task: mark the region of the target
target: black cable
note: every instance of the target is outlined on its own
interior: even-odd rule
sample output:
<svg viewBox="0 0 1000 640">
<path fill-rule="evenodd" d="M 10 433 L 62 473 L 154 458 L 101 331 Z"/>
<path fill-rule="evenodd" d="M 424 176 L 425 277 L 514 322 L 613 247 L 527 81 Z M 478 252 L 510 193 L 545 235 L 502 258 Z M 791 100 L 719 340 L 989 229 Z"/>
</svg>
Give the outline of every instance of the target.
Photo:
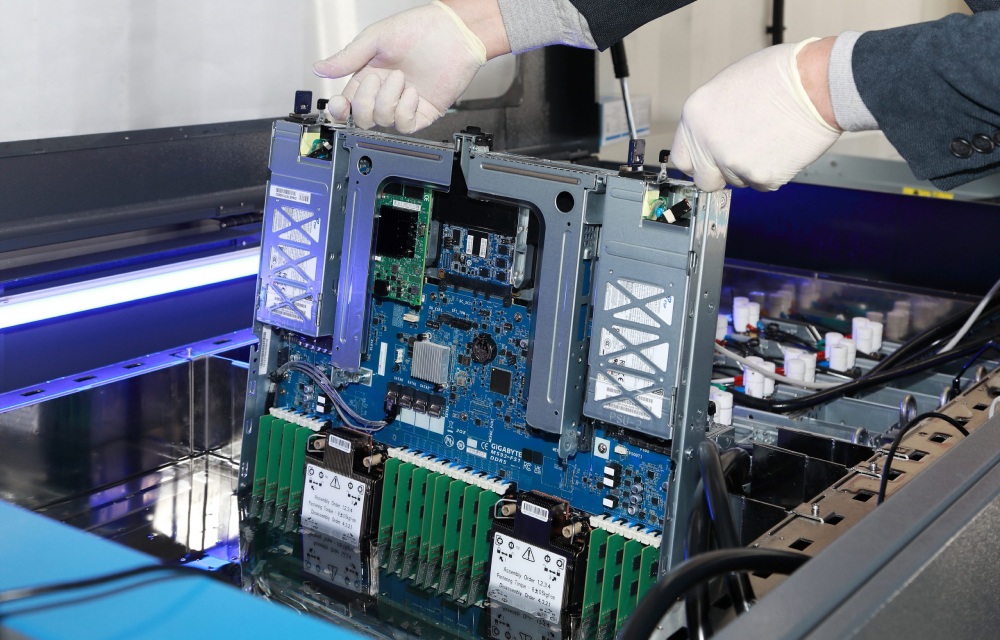
<svg viewBox="0 0 1000 640">
<path fill-rule="evenodd" d="M 712 531 L 711 521 L 703 484 L 700 479 L 695 490 L 693 506 L 688 525 L 685 553 L 685 560 L 689 560 L 710 550 Z M 710 616 L 711 608 L 710 587 L 708 583 L 701 583 L 685 596 L 685 608 L 689 640 L 703 640 L 711 637 L 713 633 Z"/>
<path fill-rule="evenodd" d="M 896 433 L 885 460 L 882 471 L 877 500 L 877 505 L 881 504 L 885 498 L 891 465 L 897 450 L 902 439 L 909 430 L 924 420 L 932 418 L 942 420 L 949 423 L 959 431 L 964 437 L 968 437 L 969 433 L 962 424 L 952 417 L 941 413 L 933 412 L 929 412 L 918 415 L 911 420 Z"/>
<path fill-rule="evenodd" d="M 765 572 L 784 575 L 791 574 L 810 558 L 806 555 L 784 551 L 758 548 L 754 549 L 731 549 L 712 551 L 685 562 L 665 577 L 654 583 L 627 619 L 621 634 L 622 640 L 648 640 L 656 630 L 662 618 L 678 599 L 696 585 L 711 578 L 731 572 Z"/>
<path fill-rule="evenodd" d="M 744 407 L 778 413 L 784 413 L 807 409 L 832 399 L 864 390 L 878 385 L 921 372 L 962 357 L 979 349 L 981 345 L 977 344 L 956 349 L 913 364 L 869 375 L 845 384 L 801 397 L 784 400 L 769 400 L 758 398 L 730 389 L 736 401 Z"/>
<path fill-rule="evenodd" d="M 707 500 L 704 491 L 704 483 L 700 478 L 695 489 L 692 510 L 687 534 L 685 560 L 690 559 L 710 550 L 713 533 Z M 702 584 L 686 597 L 685 607 L 688 624 L 688 636 L 691 640 L 706 639 L 713 635 L 710 616 L 711 612 L 710 585 Z M 724 451 L 720 457 L 728 492 L 743 495 L 743 487 L 749 476 L 751 461 L 749 453 L 745 450 L 737 447 Z"/>
<path fill-rule="evenodd" d="M 975 309 L 971 307 L 914 336 L 895 351 L 879 362 L 869 371 L 869 375 L 877 373 L 889 368 L 898 366 L 927 353 L 935 347 L 945 342 L 958 331 Z M 1000 301 L 984 310 L 984 316 L 1000 311 Z"/>
<path fill-rule="evenodd" d="M 0 592 L 0 604 L 20 601 L 30 598 L 64 591 L 80 589 L 116 581 L 139 575 L 156 572 L 166 572 L 181 573 L 188 575 L 212 576 L 207 572 L 193 567 L 157 564 L 158 565 L 146 565 L 133 569 L 111 573 L 80 580 L 30 587 L 8 589 Z"/>
<path fill-rule="evenodd" d="M 710 441 L 703 441 L 698 448 L 699 463 L 715 537 L 719 549 L 735 549 L 740 547 L 739 533 L 737 529 L 729 500 L 725 477 L 717 445 Z M 744 575 L 733 575 L 726 578 L 727 585 L 734 608 L 738 615 L 749 610 L 754 596 L 748 577 Z"/>
<path fill-rule="evenodd" d="M 990 349 L 995 349 L 1000 350 L 1000 346 L 991 340 L 978 351 L 961 369 L 952 380 L 952 389 L 957 397 L 957 395 L 961 394 L 961 379 L 969 368 L 976 362 L 983 353 Z"/>
<path fill-rule="evenodd" d="M 769 323 L 764 325 L 764 337 L 770 340 L 778 342 L 788 343 L 800 346 L 810 352 L 814 353 L 820 351 L 815 343 L 809 343 L 798 336 L 783 330 L 775 323 Z"/>
</svg>

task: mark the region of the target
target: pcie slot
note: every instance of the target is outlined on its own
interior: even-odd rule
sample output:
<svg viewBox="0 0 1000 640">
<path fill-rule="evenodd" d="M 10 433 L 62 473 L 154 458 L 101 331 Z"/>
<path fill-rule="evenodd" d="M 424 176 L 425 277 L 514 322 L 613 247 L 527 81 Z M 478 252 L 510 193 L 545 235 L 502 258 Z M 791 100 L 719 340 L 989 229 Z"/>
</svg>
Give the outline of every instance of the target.
<svg viewBox="0 0 1000 640">
<path fill-rule="evenodd" d="M 659 548 L 662 536 L 661 532 L 615 516 L 601 515 L 590 517 L 589 522 L 592 527 L 605 530 L 612 534 L 616 534 L 630 540 L 634 540 L 648 546 Z"/>
<path fill-rule="evenodd" d="M 389 448 L 389 456 L 397 458 L 414 465 L 478 487 L 483 490 L 491 491 L 499 495 L 503 495 L 512 483 L 488 474 L 460 464 L 439 459 L 433 455 L 406 448 Z"/>
</svg>

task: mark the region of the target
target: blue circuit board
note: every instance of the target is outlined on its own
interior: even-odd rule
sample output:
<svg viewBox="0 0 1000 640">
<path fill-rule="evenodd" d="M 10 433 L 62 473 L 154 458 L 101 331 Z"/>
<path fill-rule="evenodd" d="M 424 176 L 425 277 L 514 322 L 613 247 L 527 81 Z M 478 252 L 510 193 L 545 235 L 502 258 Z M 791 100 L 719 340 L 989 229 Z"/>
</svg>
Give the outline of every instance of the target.
<svg viewBox="0 0 1000 640">
<path fill-rule="evenodd" d="M 422 305 L 418 308 L 390 300 L 372 298 L 369 314 L 367 353 L 361 365 L 372 371 L 371 385 L 351 384 L 340 393 L 357 413 L 375 421 L 385 416 L 385 399 L 392 383 L 444 399 L 445 405 L 436 421 L 407 410 L 373 437 L 390 446 L 407 446 L 517 483 L 519 490 L 537 490 L 569 501 L 573 507 L 594 514 L 606 513 L 657 529 L 662 528 L 664 489 L 670 473 L 670 456 L 612 436 L 621 430 L 597 422 L 589 451 L 581 451 L 567 464 L 557 457 L 558 436 L 531 429 L 525 422 L 532 330 L 530 303 L 486 295 L 442 282 L 425 285 Z M 448 347 L 450 353 L 448 383 L 437 385 L 410 377 L 413 340 L 425 340 Z M 503 240 L 492 233 L 483 258 L 474 245 L 475 261 L 451 262 L 456 253 L 443 250 L 438 267 L 445 271 L 471 264 L 491 272 L 465 275 L 498 282 L 496 261 Z M 294 406 L 308 412 L 316 412 L 316 391 L 304 374 L 294 373 L 281 388 L 292 391 L 278 396 L 277 406 Z M 329 365 L 329 355 L 303 342 L 289 346 L 289 358 Z M 473 345 L 487 335 L 495 346 L 490 362 L 476 362 Z M 610 464 L 620 471 L 614 487 L 605 486 L 605 468 Z M 468 235 L 463 229 L 455 244 L 465 250 Z M 604 498 L 613 496 L 614 507 L 606 508 Z"/>
</svg>

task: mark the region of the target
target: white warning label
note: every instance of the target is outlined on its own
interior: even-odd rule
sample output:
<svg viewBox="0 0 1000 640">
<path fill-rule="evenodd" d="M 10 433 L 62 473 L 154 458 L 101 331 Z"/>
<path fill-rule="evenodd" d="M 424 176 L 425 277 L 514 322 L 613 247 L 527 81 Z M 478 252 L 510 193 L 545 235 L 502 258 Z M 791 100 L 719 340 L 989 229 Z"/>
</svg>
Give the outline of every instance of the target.
<svg viewBox="0 0 1000 640">
<path fill-rule="evenodd" d="M 307 464 L 301 521 L 303 526 L 329 535 L 335 538 L 355 544 L 359 543 L 362 521 L 365 497 L 365 485 L 345 476 L 312 464 Z"/>
<path fill-rule="evenodd" d="M 552 622 L 558 622 L 564 605 L 567 567 L 565 557 L 505 535 L 494 533 L 493 547 L 488 596 L 493 600 Z"/>
<path fill-rule="evenodd" d="M 358 592 L 366 592 L 367 578 L 361 550 L 354 545 L 325 534 L 303 527 L 302 533 L 303 555 L 303 570 L 336 585 Z"/>
</svg>

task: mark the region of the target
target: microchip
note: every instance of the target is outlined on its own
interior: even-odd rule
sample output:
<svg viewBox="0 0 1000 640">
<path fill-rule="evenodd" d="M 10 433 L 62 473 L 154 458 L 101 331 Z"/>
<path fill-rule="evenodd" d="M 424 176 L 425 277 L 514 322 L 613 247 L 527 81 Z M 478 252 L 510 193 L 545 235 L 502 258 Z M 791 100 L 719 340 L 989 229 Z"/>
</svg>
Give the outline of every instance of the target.
<svg viewBox="0 0 1000 640">
<path fill-rule="evenodd" d="M 501 268 L 506 268 L 507 264 L 507 260 L 498 258 L 495 262 L 496 267 Z"/>
<path fill-rule="evenodd" d="M 481 268 L 480 271 L 480 276 L 486 278 L 490 277 L 491 274 L 489 269 L 487 268 Z"/>
<path fill-rule="evenodd" d="M 497 252 L 501 255 L 508 255 L 508 247 L 504 245 L 500 245 L 497 249 Z"/>
<path fill-rule="evenodd" d="M 411 377 L 436 384 L 447 384 L 450 362 L 450 349 L 446 346 L 427 341 L 419 341 L 414 343 L 411 367 Z"/>
<path fill-rule="evenodd" d="M 493 367 L 491 373 L 489 387 L 490 391 L 504 395 L 509 395 L 512 381 L 512 374 L 508 371 Z"/>
<path fill-rule="evenodd" d="M 455 244 L 459 244 L 461 241 L 462 233 L 461 229 L 452 229 L 452 239 Z"/>
</svg>

